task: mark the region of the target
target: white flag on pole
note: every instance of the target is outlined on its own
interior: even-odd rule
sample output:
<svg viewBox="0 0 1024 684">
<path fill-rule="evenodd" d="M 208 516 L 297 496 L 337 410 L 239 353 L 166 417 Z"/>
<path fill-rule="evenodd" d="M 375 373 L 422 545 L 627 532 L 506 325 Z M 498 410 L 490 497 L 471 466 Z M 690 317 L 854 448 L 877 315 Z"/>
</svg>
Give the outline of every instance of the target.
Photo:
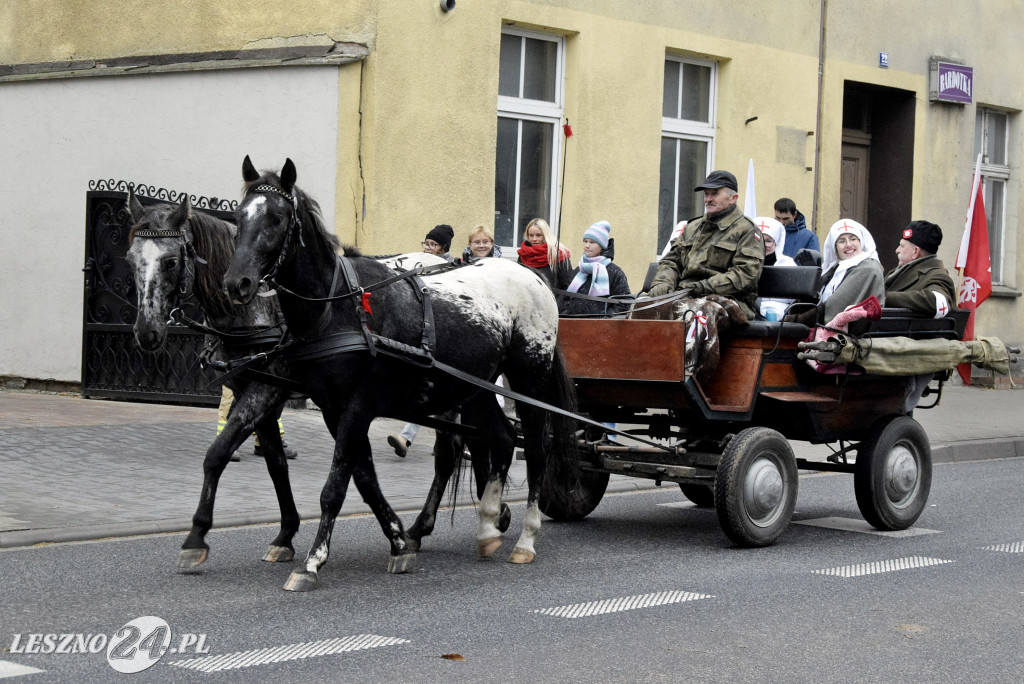
<svg viewBox="0 0 1024 684">
<path fill-rule="evenodd" d="M 748 172 L 744 201 L 744 214 L 753 221 L 758 215 L 756 208 L 756 197 L 755 188 L 754 165 L 752 157 L 749 161 Z"/>
<path fill-rule="evenodd" d="M 965 228 L 955 263 L 955 269 L 960 270 L 965 269 L 969 249 L 973 216 L 978 187 L 981 177 L 980 168 L 982 156 L 979 152 L 976 163 L 976 168 L 973 180 L 971 196 L 969 204 L 969 208 L 966 220 Z"/>
</svg>

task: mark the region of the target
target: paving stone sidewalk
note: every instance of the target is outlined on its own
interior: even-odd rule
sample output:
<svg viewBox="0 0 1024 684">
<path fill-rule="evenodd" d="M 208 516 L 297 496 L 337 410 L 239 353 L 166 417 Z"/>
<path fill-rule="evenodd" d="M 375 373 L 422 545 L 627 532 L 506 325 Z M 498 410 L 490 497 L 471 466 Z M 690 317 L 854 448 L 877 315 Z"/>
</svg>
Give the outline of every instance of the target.
<svg viewBox="0 0 1024 684">
<path fill-rule="evenodd" d="M 184 530 L 189 527 L 201 487 L 203 455 L 216 433 L 217 412 L 213 409 L 83 399 L 76 396 L 0 390 L 0 463 L 4 469 L 0 494 L 0 548 L 43 543 Z M 929 433 L 936 462 L 1024 456 L 1024 392 L 947 386 L 941 407 L 915 414 Z M 386 442 L 386 435 L 400 431 L 400 422 L 383 419 L 373 422 L 370 435 L 376 469 L 385 495 L 396 511 L 419 511 L 433 476 L 433 432 L 424 427 L 405 459 L 396 457 Z M 328 471 L 333 446 L 318 410 L 285 410 L 286 441 L 300 453 L 298 459 L 289 462 L 291 484 L 302 519 L 319 518 L 319 495 Z M 279 519 L 273 488 L 262 459 L 253 456 L 251 441 L 241 447 L 242 461 L 230 464 L 218 488 L 215 527 L 271 522 Z M 519 460 L 512 465 L 510 500 L 525 500 L 525 464 Z M 613 476 L 609 491 L 629 491 L 656 486 L 651 480 Z M 830 453 L 828 447 L 794 444 L 798 457 L 821 461 Z M 370 511 L 352 487 L 341 515 L 365 514 Z M 468 481 L 463 483 L 456 503 L 472 504 Z"/>
</svg>

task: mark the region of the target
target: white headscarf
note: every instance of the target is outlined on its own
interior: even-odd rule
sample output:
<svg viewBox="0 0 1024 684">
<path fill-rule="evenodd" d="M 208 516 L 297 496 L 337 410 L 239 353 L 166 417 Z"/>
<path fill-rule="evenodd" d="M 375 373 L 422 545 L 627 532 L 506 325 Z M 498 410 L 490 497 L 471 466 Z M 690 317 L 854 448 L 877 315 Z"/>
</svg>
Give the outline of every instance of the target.
<svg viewBox="0 0 1024 684">
<path fill-rule="evenodd" d="M 879 261 L 877 254 L 875 241 L 867 229 L 859 223 L 851 219 L 841 219 L 832 225 L 826 239 L 823 263 L 823 272 L 827 272 L 834 265 L 839 263 L 833 277 L 821 292 L 821 301 L 825 301 L 834 293 L 850 269 L 868 259 Z M 836 242 L 842 234 L 853 234 L 861 240 L 862 252 L 846 260 L 839 260 L 836 248 Z"/>
<path fill-rule="evenodd" d="M 775 248 L 774 253 L 776 256 L 775 266 L 796 266 L 795 261 L 782 253 L 785 245 L 786 233 L 785 227 L 776 219 L 768 217 L 757 217 L 754 221 L 755 225 L 766 235 L 772 238 L 775 243 Z"/>
</svg>

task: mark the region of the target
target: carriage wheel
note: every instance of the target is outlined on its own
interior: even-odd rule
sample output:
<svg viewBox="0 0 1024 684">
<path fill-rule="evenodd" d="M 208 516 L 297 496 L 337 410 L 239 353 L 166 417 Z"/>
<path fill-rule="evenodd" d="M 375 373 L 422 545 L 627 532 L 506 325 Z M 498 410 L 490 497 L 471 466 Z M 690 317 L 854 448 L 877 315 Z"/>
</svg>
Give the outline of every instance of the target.
<svg viewBox="0 0 1024 684">
<path fill-rule="evenodd" d="M 724 451 L 716 473 L 714 502 L 720 523 L 726 535 L 739 546 L 758 547 L 773 544 L 787 527 L 794 511 L 798 487 L 798 475 L 795 457 L 788 441 L 777 431 L 764 427 L 746 428 L 735 436 Z"/>
<path fill-rule="evenodd" d="M 714 486 L 709 484 L 696 484 L 680 483 L 679 486 L 684 496 L 699 508 L 714 508 Z"/>
<path fill-rule="evenodd" d="M 580 474 L 579 484 L 567 492 L 555 494 L 542 489 L 538 501 L 541 512 L 556 521 L 564 522 L 580 520 L 585 517 L 598 506 L 606 490 L 609 480 L 609 473 L 588 471 L 584 470 Z"/>
<path fill-rule="evenodd" d="M 854 484 L 857 504 L 866 522 L 881 530 L 901 530 L 910 527 L 922 513 L 930 491 L 932 468 L 930 444 L 923 427 L 911 417 L 901 415 L 882 419 L 872 429 L 873 436 L 859 445 L 855 467 Z"/>
</svg>

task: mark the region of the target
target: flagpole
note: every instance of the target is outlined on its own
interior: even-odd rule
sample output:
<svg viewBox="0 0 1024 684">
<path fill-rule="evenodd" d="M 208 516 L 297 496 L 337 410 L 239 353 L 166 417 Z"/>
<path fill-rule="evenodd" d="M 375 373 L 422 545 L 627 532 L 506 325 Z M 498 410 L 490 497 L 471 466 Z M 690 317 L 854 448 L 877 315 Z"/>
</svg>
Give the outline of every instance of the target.
<svg viewBox="0 0 1024 684">
<path fill-rule="evenodd" d="M 957 255 L 955 266 L 958 272 L 957 292 L 959 297 L 960 289 L 962 285 L 963 275 L 969 246 L 971 229 L 979 184 L 981 179 L 981 175 L 980 168 L 983 154 L 979 153 L 976 162 L 976 167 L 973 180 L 965 229 L 962 238 L 960 248 Z"/>
<path fill-rule="evenodd" d="M 565 123 L 562 128 L 564 137 L 563 139 L 562 164 L 559 193 L 559 204 L 558 221 L 556 231 L 556 254 L 558 254 L 560 260 L 561 248 L 562 244 L 560 240 L 560 235 L 562 220 L 562 212 L 564 192 L 565 176 L 565 169 L 568 145 L 568 139 L 572 134 L 572 129 L 566 116 Z"/>
</svg>

